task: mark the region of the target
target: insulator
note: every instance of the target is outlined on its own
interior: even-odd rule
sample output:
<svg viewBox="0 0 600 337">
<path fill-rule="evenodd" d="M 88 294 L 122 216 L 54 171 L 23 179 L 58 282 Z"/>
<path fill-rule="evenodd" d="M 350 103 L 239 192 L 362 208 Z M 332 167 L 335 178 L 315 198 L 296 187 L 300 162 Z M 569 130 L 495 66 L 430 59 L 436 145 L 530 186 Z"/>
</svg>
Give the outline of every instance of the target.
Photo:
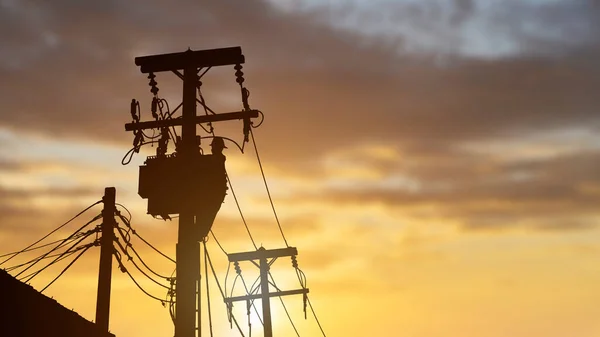
<svg viewBox="0 0 600 337">
<path fill-rule="evenodd" d="M 130 111 L 132 118 L 135 121 L 133 122 L 137 122 L 139 121 L 139 117 L 137 113 L 137 106 L 138 102 L 134 99 L 132 99 L 130 106 Z"/>
<path fill-rule="evenodd" d="M 292 264 L 295 269 L 298 269 L 298 265 L 297 260 L 295 255 L 293 255 L 292 257 L 291 255 Z"/>
<path fill-rule="evenodd" d="M 237 64 L 234 68 L 236 70 L 235 74 L 236 78 L 236 82 L 241 85 L 244 81 L 243 75 L 245 74 L 241 71 L 243 67 L 241 64 Z"/>
<path fill-rule="evenodd" d="M 239 266 L 239 262 L 235 261 L 237 262 L 234 262 L 234 267 L 237 274 L 241 274 L 241 268 Z"/>
<path fill-rule="evenodd" d="M 158 99 L 157 97 L 153 97 L 151 105 L 151 111 L 153 118 L 157 119 L 158 120 L 157 108 L 158 104 Z"/>
<path fill-rule="evenodd" d="M 151 87 L 151 92 L 156 96 L 159 90 L 157 86 L 157 82 L 154 80 L 156 76 L 155 77 L 154 73 L 150 72 L 148 76 L 149 80 L 150 78 L 149 84 Z"/>
</svg>

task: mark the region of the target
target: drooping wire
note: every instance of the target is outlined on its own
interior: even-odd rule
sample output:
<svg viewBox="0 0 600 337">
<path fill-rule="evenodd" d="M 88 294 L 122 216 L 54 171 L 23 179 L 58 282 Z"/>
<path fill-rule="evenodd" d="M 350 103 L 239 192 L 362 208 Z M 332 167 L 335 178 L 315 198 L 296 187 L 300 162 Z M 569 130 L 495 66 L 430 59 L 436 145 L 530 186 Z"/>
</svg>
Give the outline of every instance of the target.
<svg viewBox="0 0 600 337">
<path fill-rule="evenodd" d="M 119 255 L 118 254 L 116 249 L 114 249 L 113 252 L 118 262 L 120 270 L 128 275 L 129 277 L 140 290 L 149 297 L 158 301 L 164 306 L 165 306 L 165 301 L 153 295 L 152 295 L 143 288 L 135 279 L 123 264 Z"/>
<path fill-rule="evenodd" d="M 151 141 L 147 141 L 132 147 L 124 156 L 122 159 L 121 164 L 124 165 L 128 165 L 131 161 L 133 157 L 134 153 L 138 152 L 141 147 L 148 144 L 152 144 L 156 142 L 153 140 Z"/>
<path fill-rule="evenodd" d="M 30 281 L 46 269 L 64 258 L 66 254 L 70 253 L 71 249 L 75 248 L 77 245 L 94 233 L 95 232 L 91 232 L 85 235 L 69 248 L 55 259 L 39 270 L 30 274 L 27 275 L 19 279 L 26 283 L 30 282 Z M 25 269 L 16 275 L 15 277 L 18 277 L 24 272 L 34 265 L 36 264 L 34 263 L 29 267 Z"/>
<path fill-rule="evenodd" d="M 311 310 L 319 328 L 324 337 L 326 337 L 325 333 L 319 321 L 314 309 L 310 300 L 308 296 L 307 297 L 307 301 Z"/>
<path fill-rule="evenodd" d="M 31 249 L 24 249 L 20 251 L 17 251 L 0 255 L 0 258 L 16 254 L 28 252 L 50 246 L 54 244 L 58 243 L 64 240 L 65 239 L 60 239 L 40 246 L 29 248 Z M 4 268 L 6 269 L 6 270 L 15 268 L 13 267 Z"/>
<path fill-rule="evenodd" d="M 226 171 L 226 178 L 233 197 L 240 215 L 246 230 L 248 234 L 253 246 L 257 251 L 258 248 L 254 240 L 246 221 L 240 206 L 234 190 L 229 176 Z"/>
<path fill-rule="evenodd" d="M 209 254 L 207 249 L 205 253 L 207 257 L 208 261 L 209 264 L 216 283 L 223 299 L 224 300 L 226 299 L 226 295 L 223 290 L 221 286 L 216 273 Z M 231 314 L 230 316 L 235 324 L 238 330 L 243 337 L 245 336 L 234 315 L 230 312 L 230 308 L 234 305 L 231 304 L 227 304 L 227 309 Z"/>
<path fill-rule="evenodd" d="M 211 228 L 210 233 L 214 240 L 217 244 L 218 246 L 225 255 L 227 255 L 227 253 L 223 247 L 217 239 L 212 230 Z"/>
<path fill-rule="evenodd" d="M 155 251 L 167 259 L 174 263 L 176 263 L 176 261 L 165 254 L 159 250 L 151 244 L 138 234 L 136 230 L 132 228 L 128 220 L 118 212 L 117 211 L 117 215 L 131 231 L 135 236 L 136 236 L 143 242 Z"/>
<path fill-rule="evenodd" d="M 209 287 L 209 278 L 205 277 L 206 282 L 207 304 L 209 323 L 210 335 L 213 337 L 212 315 L 211 312 L 210 292 Z M 204 250 L 204 255 L 205 275 L 209 276 L 208 275 L 208 260 L 207 255 L 206 240 L 203 240 Z"/>
<path fill-rule="evenodd" d="M 119 234 L 124 241 L 126 246 L 124 252 L 133 263 L 133 259 L 128 253 L 126 248 L 130 248 L 145 268 L 151 272 L 153 274 L 158 277 L 166 280 L 170 280 L 170 277 L 167 277 L 160 274 L 156 272 L 146 264 L 142 258 L 135 249 L 128 238 L 126 237 L 126 233 L 123 233 L 123 229 L 119 227 L 117 227 L 117 232 L 118 230 Z M 123 249 L 122 246 L 121 249 Z"/>
<path fill-rule="evenodd" d="M 280 232 L 285 243 L 286 247 L 290 247 L 286 239 L 274 205 L 263 169 L 254 135 L 253 134 L 252 129 L 250 129 L 250 133 L 252 141 L 255 151 L 257 159 L 263 180 L 266 190 L 270 203 L 272 210 Z"/>
<path fill-rule="evenodd" d="M 118 240 L 114 240 L 117 244 L 117 245 L 121 250 L 121 252 L 127 256 L 129 262 L 131 262 L 137 270 L 141 273 L 147 278 L 154 283 L 166 289 L 170 289 L 169 287 L 157 281 L 145 272 L 137 265 L 133 259 L 124 248 Z"/>
<path fill-rule="evenodd" d="M 13 256 L 8 258 L 1 262 L 0 261 L 0 265 L 2 265 L 16 256 L 28 250 L 54 233 L 67 225 L 81 215 L 96 205 L 103 202 L 100 200 L 96 202 L 87 207 L 63 224 L 53 230 L 52 231 L 33 243 L 26 247 L 20 251 L 14 253 L 8 254 Z M 4 257 L 5 255 L 1 256 Z"/>
<path fill-rule="evenodd" d="M 49 251 L 42 255 L 40 259 L 35 262 L 34 262 L 15 276 L 16 277 L 20 276 L 23 273 L 35 265 L 44 258 L 61 247 L 72 238 L 77 235 L 79 235 L 79 232 L 84 228 L 101 217 L 103 215 L 99 214 L 91 220 L 89 221 L 78 229 L 56 246 Z M 78 242 L 80 242 L 89 235 L 84 235 L 83 239 L 80 240 L 75 244 L 72 247 L 76 246 Z M 90 234 L 94 232 L 99 229 L 89 231 L 84 234 Z"/>
<path fill-rule="evenodd" d="M 58 276 L 57 276 L 39 292 L 42 293 L 64 274 L 86 251 L 93 246 L 94 246 L 94 244 L 90 244 L 88 245 L 87 245 L 85 249 L 84 249 L 76 256 L 74 260 L 73 260 L 60 272 Z"/>
<path fill-rule="evenodd" d="M 297 337 L 300 337 L 300 335 L 292 319 L 284 302 L 282 296 L 278 296 L 286 314 L 295 332 Z M 271 279 L 272 283 L 273 286 L 278 289 L 278 288 L 275 283 L 275 281 L 272 275 L 269 270 L 268 275 Z"/>
<path fill-rule="evenodd" d="M 45 259 L 55 257 L 61 254 L 62 253 L 58 253 L 54 254 L 48 255 L 44 257 L 39 256 L 33 259 L 23 263 L 16 265 L 10 267 L 4 268 L 5 271 L 10 272 L 14 270 L 22 267 L 32 263 L 36 261 Z M 79 238 L 81 236 L 76 236 L 66 242 L 70 242 L 75 240 Z M 66 240 L 64 239 L 55 242 L 52 244 L 62 241 Z"/>
</svg>

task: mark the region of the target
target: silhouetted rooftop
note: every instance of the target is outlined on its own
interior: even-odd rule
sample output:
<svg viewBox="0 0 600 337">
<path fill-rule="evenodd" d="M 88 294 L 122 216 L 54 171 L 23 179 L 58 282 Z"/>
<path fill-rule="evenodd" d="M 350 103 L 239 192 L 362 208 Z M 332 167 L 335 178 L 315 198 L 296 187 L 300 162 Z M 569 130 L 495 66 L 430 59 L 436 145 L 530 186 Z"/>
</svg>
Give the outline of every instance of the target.
<svg viewBox="0 0 600 337">
<path fill-rule="evenodd" d="M 23 337 L 35 336 L 62 337 L 116 337 L 112 334 L 100 331 L 99 327 L 84 318 L 75 312 L 64 307 L 55 300 L 40 293 L 32 287 L 16 279 L 5 271 L 0 269 L 0 314 L 0 336 Z"/>
</svg>

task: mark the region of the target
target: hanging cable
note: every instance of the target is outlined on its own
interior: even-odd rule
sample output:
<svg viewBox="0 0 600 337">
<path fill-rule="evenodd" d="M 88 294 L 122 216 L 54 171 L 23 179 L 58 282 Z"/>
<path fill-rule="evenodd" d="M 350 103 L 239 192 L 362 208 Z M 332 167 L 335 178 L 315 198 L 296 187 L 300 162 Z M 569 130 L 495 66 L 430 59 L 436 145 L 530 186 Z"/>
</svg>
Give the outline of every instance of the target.
<svg viewBox="0 0 600 337">
<path fill-rule="evenodd" d="M 138 234 L 131 226 L 128 220 L 123 216 L 119 213 L 117 213 L 117 215 L 131 231 L 131 232 L 141 240 L 147 245 L 155 251 L 167 259 L 174 263 L 176 263 L 176 261 L 160 251 Z"/>
<path fill-rule="evenodd" d="M 299 333 L 292 319 L 284 302 L 282 296 L 278 296 L 280 300 L 286 314 L 295 332 L 297 337 L 300 337 Z M 275 288 L 279 289 L 278 288 L 275 283 L 275 281 L 270 271 L 269 270 L 268 275 L 272 280 L 272 284 Z"/>
<path fill-rule="evenodd" d="M 34 246 L 65 226 L 84 213 L 96 205 L 103 202 L 100 200 L 96 202 L 87 207 L 76 215 L 63 224 L 58 227 L 50 232 L 40 239 L 26 247 L 22 250 L 15 253 L 10 257 L 1 262 L 0 261 L 0 265 L 1 265 L 10 260 L 16 256 L 26 251 L 30 248 Z"/>
<path fill-rule="evenodd" d="M 49 267 L 63 259 L 66 254 L 70 253 L 71 249 L 75 248 L 80 243 L 94 233 L 92 232 L 89 233 L 85 235 L 69 248 L 55 259 L 39 270 L 30 274 L 26 275 L 18 280 L 22 280 L 25 284 L 29 282 L 43 271 Z M 18 277 L 27 270 L 31 267 L 37 263 L 37 262 L 31 265 L 16 275 L 15 277 Z"/>
<path fill-rule="evenodd" d="M 213 337 L 213 328 L 212 324 L 211 305 L 210 299 L 209 282 L 209 278 L 205 276 L 206 284 L 207 302 L 207 306 L 209 322 L 210 336 Z M 209 276 L 208 275 L 208 260 L 207 255 L 206 240 L 203 240 L 204 250 L 204 255 L 205 275 Z"/>
<path fill-rule="evenodd" d="M 164 308 L 165 304 L 165 301 L 147 292 L 135 279 L 123 264 L 115 249 L 114 251 L 115 253 L 114 254 L 118 262 L 120 270 L 128 275 L 129 277 L 140 290 L 149 297 L 158 301 L 163 305 Z"/>
<path fill-rule="evenodd" d="M 41 259 L 33 263 L 29 266 L 17 274 L 15 277 L 17 277 L 35 265 L 45 257 L 51 253 L 55 251 L 61 247 L 69 240 L 76 235 L 84 228 L 101 217 L 101 215 L 98 215 L 88 222 L 82 226 L 56 246 L 46 253 L 41 256 Z M 87 237 L 89 235 L 84 235 L 84 237 L 75 244 L 71 247 L 73 247 L 83 240 L 83 239 Z M 86 232 L 86 234 L 90 234 L 98 230 L 99 229 L 97 229 L 90 231 Z"/>
<path fill-rule="evenodd" d="M 218 246 L 225 255 L 227 255 L 227 253 L 224 249 L 220 243 L 217 239 L 212 230 L 211 228 L 210 233 L 214 240 L 217 244 Z"/>
<path fill-rule="evenodd" d="M 116 242 L 119 249 L 120 248 L 122 253 L 128 258 L 127 260 L 132 263 L 137 270 L 141 273 L 148 279 L 154 283 L 166 289 L 171 289 L 167 286 L 166 286 L 159 282 L 154 279 L 146 273 L 138 266 L 130 255 L 126 251 L 118 240 L 115 240 L 115 244 Z"/>
<path fill-rule="evenodd" d="M 283 232 L 281 224 L 277 215 L 267 182 L 259 155 L 255 138 L 253 134 L 252 129 L 250 129 L 250 133 L 255 151 L 257 159 L 263 180 L 273 213 L 278 226 L 280 232 L 285 243 L 286 247 L 289 247 L 288 243 Z"/>
<path fill-rule="evenodd" d="M 213 265 L 207 250 L 206 253 L 207 258 L 216 283 L 223 299 L 224 301 L 226 298 L 226 296 L 220 284 L 218 279 Z M 230 316 L 232 319 L 241 335 L 244 337 L 244 334 L 235 317 L 231 312 L 232 303 L 227 305 L 228 312 L 232 315 Z"/>
<path fill-rule="evenodd" d="M 234 190 L 230 179 L 226 171 L 226 178 L 233 197 L 240 215 L 246 230 L 253 245 L 256 251 L 258 248 L 253 238 L 246 221 L 240 206 Z"/>
<path fill-rule="evenodd" d="M 61 239 L 46 244 L 28 249 L 24 249 L 20 251 L 13 252 L 0 255 L 0 259 L 1 257 L 5 257 L 11 255 L 23 253 L 28 252 L 50 246 L 54 244 L 58 243 L 65 240 L 66 239 Z M 14 267 L 9 267 L 5 269 L 9 269 Z"/>
<path fill-rule="evenodd" d="M 313 307 L 311 302 L 310 301 L 310 300 L 307 296 L 307 300 L 310 308 L 317 323 L 320 330 L 324 337 L 326 337 L 325 333 L 320 323 Z"/>
<path fill-rule="evenodd" d="M 54 257 L 58 256 L 62 253 L 55 253 L 57 254 L 53 254 L 45 256 L 46 257 L 39 256 L 33 259 L 23 263 L 9 267 L 4 268 L 5 271 L 10 272 L 14 270 L 22 267 L 37 261 Z M 79 238 L 81 236 L 77 236 L 67 241 L 68 242 L 74 241 L 75 240 Z M 57 241 L 58 242 L 62 241 L 65 239 Z"/>
<path fill-rule="evenodd" d="M 160 278 L 164 279 L 168 281 L 170 278 L 157 273 L 151 268 L 147 265 L 135 249 L 129 240 L 128 240 L 120 227 L 117 227 L 117 232 L 118 230 L 119 234 L 125 243 L 126 244 L 125 251 L 124 253 L 128 256 L 127 248 L 131 248 L 131 249 L 135 255 L 146 269 L 147 269 L 153 274 Z"/>
<path fill-rule="evenodd" d="M 69 263 L 59 274 L 57 277 L 56 277 L 47 285 L 39 292 L 42 293 L 64 274 L 86 251 L 93 246 L 95 245 L 93 244 L 88 244 L 86 248 L 81 251 L 81 253 L 76 256 L 74 260 Z"/>
</svg>

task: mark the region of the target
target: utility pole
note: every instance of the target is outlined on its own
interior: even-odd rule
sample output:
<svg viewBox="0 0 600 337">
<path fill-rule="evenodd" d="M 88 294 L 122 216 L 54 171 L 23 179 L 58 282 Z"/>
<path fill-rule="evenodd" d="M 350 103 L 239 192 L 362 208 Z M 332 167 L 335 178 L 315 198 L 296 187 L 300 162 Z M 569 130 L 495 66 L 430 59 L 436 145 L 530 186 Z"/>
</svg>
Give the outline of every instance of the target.
<svg viewBox="0 0 600 337">
<path fill-rule="evenodd" d="M 249 109 L 246 100 L 243 111 L 196 116 L 196 90 L 201 85 L 198 74 L 199 69 L 218 66 L 233 65 L 240 69 L 244 59 L 240 47 L 215 49 L 136 57 L 135 62 L 143 73 L 148 73 L 155 96 L 158 91 L 155 87 L 154 73 L 169 71 L 178 76 L 183 82 L 182 118 L 165 118 L 142 122 L 134 118 L 134 122 L 125 125 L 126 131 L 134 131 L 137 137 L 142 130 L 156 128 L 163 129 L 181 125 L 181 138 L 176 145 L 176 154 L 168 156 L 164 154 L 148 158 L 144 166 L 140 167 L 139 195 L 148 199 L 148 213 L 164 217 L 170 214 L 179 214 L 178 241 L 176 247 L 176 282 L 175 337 L 194 337 L 196 328 L 200 335 L 200 307 L 196 317 L 196 307 L 199 303 L 196 298 L 200 283 L 200 254 L 199 243 L 208 233 L 225 195 L 226 183 L 224 163 L 225 157 L 221 154 L 204 155 L 200 152 L 196 129 L 197 123 L 204 123 L 240 119 L 244 120 L 244 131 L 246 140 L 250 125 L 250 118 L 258 118 L 258 111 Z M 243 81 L 242 72 L 236 73 L 237 80 L 241 87 Z M 132 116 L 134 108 L 135 99 L 132 103 Z"/>
<path fill-rule="evenodd" d="M 225 301 L 230 309 L 232 302 L 239 301 L 249 301 L 260 298 L 262 301 L 264 332 L 265 337 L 273 337 L 270 303 L 270 298 L 289 295 L 303 294 L 306 302 L 306 296 L 310 290 L 306 288 L 293 290 L 269 292 L 269 273 L 270 267 L 278 257 L 284 257 L 288 256 L 293 257 L 298 254 L 296 247 L 289 247 L 281 249 L 276 249 L 268 250 L 261 246 L 257 251 L 228 254 L 229 262 L 238 263 L 241 261 L 250 261 L 256 265 L 255 260 L 259 261 L 258 266 L 260 270 L 260 285 L 261 293 L 227 298 L 226 297 Z"/>
<path fill-rule="evenodd" d="M 97 297 L 96 316 L 96 324 L 104 331 L 109 332 L 109 326 L 110 298 L 111 288 L 112 260 L 114 248 L 113 244 L 114 238 L 114 229 L 116 226 L 116 222 L 114 218 L 116 210 L 115 202 L 116 196 L 116 189 L 113 187 L 106 187 L 103 199 L 104 207 L 102 211 L 101 237 L 100 242 L 101 246 L 99 272 Z"/>
</svg>

